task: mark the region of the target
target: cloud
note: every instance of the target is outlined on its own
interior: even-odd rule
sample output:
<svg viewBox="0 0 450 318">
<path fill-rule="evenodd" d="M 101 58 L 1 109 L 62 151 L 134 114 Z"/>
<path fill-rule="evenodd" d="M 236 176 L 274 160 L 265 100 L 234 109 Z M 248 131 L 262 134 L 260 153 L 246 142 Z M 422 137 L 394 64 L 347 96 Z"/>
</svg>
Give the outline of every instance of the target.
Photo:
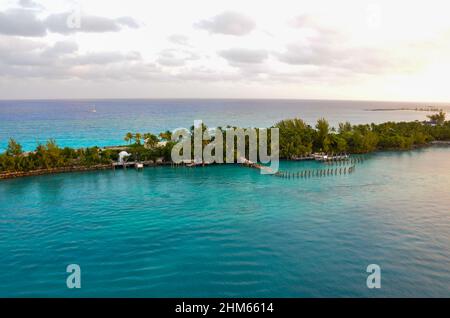
<svg viewBox="0 0 450 318">
<path fill-rule="evenodd" d="M 0 12 L 0 34 L 18 36 L 41 37 L 46 35 L 46 26 L 42 21 L 38 19 L 33 11 L 25 9 L 10 9 L 4 12 Z"/>
<path fill-rule="evenodd" d="M 136 52 L 131 52 L 125 53 L 113 51 L 80 53 L 78 49 L 78 45 L 74 42 L 68 41 L 60 41 L 50 45 L 45 43 L 24 38 L 4 37 L 0 37 L 0 76 L 14 77 L 19 78 L 41 78 L 50 79 L 59 78 L 63 79 L 80 78 L 89 79 L 88 74 L 92 78 L 101 78 L 103 75 L 112 74 L 118 78 L 131 78 L 134 71 L 138 77 L 142 77 L 144 70 L 149 70 L 148 64 L 143 61 L 141 55 Z M 120 76 L 120 71 L 125 72 Z"/>
<path fill-rule="evenodd" d="M 34 37 L 44 37 L 48 32 L 64 34 L 68 34 L 78 32 L 95 32 L 99 33 L 106 32 L 117 32 L 126 27 L 131 28 L 138 28 L 139 24 L 131 17 L 121 17 L 113 19 L 109 18 L 89 15 L 80 15 L 80 28 L 70 28 L 67 21 L 72 17 L 74 13 L 68 12 L 48 15 L 45 19 L 39 19 L 35 10 L 28 9 L 32 2 L 25 2 L 27 8 L 13 9 L 9 9 L 0 13 L 0 34 L 15 36 Z"/>
<path fill-rule="evenodd" d="M 186 65 L 186 62 L 194 60 L 197 60 L 199 57 L 195 54 L 189 51 L 184 50 L 166 49 L 161 52 L 160 53 L 158 58 L 157 59 L 158 64 L 165 66 L 172 67 L 177 67 Z"/>
<path fill-rule="evenodd" d="M 73 13 L 67 12 L 65 13 L 53 14 L 47 17 L 45 24 L 50 32 L 63 34 L 67 34 L 77 32 L 103 33 L 104 32 L 118 32 L 125 27 L 134 28 L 138 28 L 138 23 L 130 17 L 122 17 L 114 19 L 96 16 L 86 15 L 82 15 L 80 18 L 80 28 L 70 28 L 67 22 Z"/>
<path fill-rule="evenodd" d="M 168 76 L 161 72 L 159 68 L 155 64 L 151 63 L 138 62 L 136 63 L 125 62 L 121 63 L 117 63 L 109 64 L 105 67 L 104 65 L 80 65 L 74 66 L 67 70 L 66 69 L 65 78 L 76 79 L 80 79 L 92 81 L 123 81 L 140 80 L 149 81 L 147 80 L 162 81 L 167 80 Z"/>
<path fill-rule="evenodd" d="M 168 39 L 169 41 L 175 44 L 183 46 L 190 46 L 189 42 L 189 38 L 187 36 L 179 34 L 173 34 L 168 37 Z"/>
<path fill-rule="evenodd" d="M 141 61 L 141 55 L 137 52 L 130 52 L 126 54 L 119 52 L 92 52 L 88 53 L 74 57 L 69 61 L 73 64 L 80 65 L 103 65 L 122 62 L 133 61 Z"/>
<path fill-rule="evenodd" d="M 254 21 L 250 18 L 240 13 L 231 11 L 226 11 L 209 19 L 200 21 L 194 25 L 195 27 L 209 31 L 211 33 L 225 34 L 227 35 L 242 36 L 250 33 L 256 26 Z"/>
<path fill-rule="evenodd" d="M 40 42 L 29 40 L 24 40 L 19 38 L 11 37 L 0 37 L 0 74 L 4 74 L 4 69 L 9 66 L 23 66 L 44 65 L 49 61 L 41 59 L 37 53 L 40 53 L 49 48 L 45 44 Z"/>
<path fill-rule="evenodd" d="M 200 67 L 195 67 L 184 71 L 177 74 L 175 79 L 192 82 L 193 81 L 206 83 L 217 82 L 236 82 L 242 79 L 242 75 L 236 72 L 233 73 L 223 72 L 216 70 L 207 68 L 202 66 Z"/>
<path fill-rule="evenodd" d="M 335 29 L 324 26 L 317 18 L 306 15 L 302 15 L 295 18 L 289 22 L 290 26 L 299 29 L 313 31 L 308 33 L 300 40 L 287 44 L 283 52 L 273 52 L 273 55 L 280 61 L 287 64 L 295 66 L 307 66 L 320 67 L 322 72 L 326 67 L 331 72 L 341 74 L 343 70 L 347 75 L 352 74 L 372 74 L 398 71 L 408 69 L 411 61 L 406 58 L 399 57 L 394 54 L 395 50 L 390 51 L 377 47 L 349 45 L 348 38 Z"/>
<path fill-rule="evenodd" d="M 140 25 L 136 20 L 131 17 L 127 16 L 123 16 L 123 17 L 116 18 L 114 21 L 120 26 L 127 26 L 127 27 L 135 29 L 140 27 Z"/>
<path fill-rule="evenodd" d="M 391 72 L 395 72 L 400 70 L 405 71 L 416 65 L 416 63 L 407 58 L 398 56 L 392 51 L 385 50 L 377 47 L 353 46 L 343 42 L 338 45 L 336 41 L 329 39 L 325 42 L 320 36 L 312 41 L 302 41 L 288 44 L 283 52 L 274 52 L 273 55 L 277 57 L 281 62 L 291 65 L 298 66 L 312 66 L 344 69 L 349 72 L 363 74 L 373 74 Z"/>
<path fill-rule="evenodd" d="M 239 48 L 231 48 L 233 49 L 224 50 L 219 52 L 219 55 L 227 60 L 231 64 L 257 64 L 261 63 L 268 58 L 268 53 L 264 50 L 245 49 Z"/>
<path fill-rule="evenodd" d="M 341 50 L 337 50 L 334 46 L 329 46 L 325 44 L 318 44 L 310 43 L 306 44 L 301 42 L 299 43 L 292 43 L 287 45 L 285 51 L 281 53 L 275 54 L 278 56 L 279 60 L 285 63 L 293 65 L 332 65 L 338 63 L 343 54 Z"/>
<path fill-rule="evenodd" d="M 53 46 L 49 47 L 48 47 L 43 51 L 41 56 L 43 57 L 58 58 L 62 56 L 72 54 L 77 52 L 78 50 L 78 44 L 72 41 L 58 41 L 60 42 L 56 42 Z"/>
<path fill-rule="evenodd" d="M 41 9 L 45 8 L 41 5 L 31 0 L 20 0 L 18 4 L 22 7 L 24 8 L 37 9 Z"/>
<path fill-rule="evenodd" d="M 191 67 L 187 65 L 187 61 L 195 60 L 199 57 L 191 51 L 173 49 L 163 50 L 157 60 L 158 64 L 144 60 L 138 52 L 101 51 L 81 53 L 77 44 L 71 41 L 58 41 L 51 45 L 44 42 L 31 39 L 5 36 L 0 36 L 0 80 L 5 80 L 9 82 L 37 79 L 45 79 L 45 81 L 60 80 L 85 80 L 93 82 L 108 81 L 149 81 L 161 83 L 174 83 L 190 81 L 200 82 L 227 81 L 236 81 L 240 79 L 240 75 L 235 72 L 225 72 L 204 67 Z M 161 65 L 170 67 L 185 66 L 173 73 L 164 69 Z"/>
</svg>

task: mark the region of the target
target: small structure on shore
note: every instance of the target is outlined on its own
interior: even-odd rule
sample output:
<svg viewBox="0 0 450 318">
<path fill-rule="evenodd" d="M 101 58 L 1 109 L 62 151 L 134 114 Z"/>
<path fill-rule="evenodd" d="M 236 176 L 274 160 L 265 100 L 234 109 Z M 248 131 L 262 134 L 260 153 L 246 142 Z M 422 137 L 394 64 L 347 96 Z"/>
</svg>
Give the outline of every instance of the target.
<svg viewBox="0 0 450 318">
<path fill-rule="evenodd" d="M 132 155 L 130 154 L 129 153 L 125 151 L 121 151 L 119 154 L 118 163 L 120 164 L 124 164 L 126 162 L 126 158 L 127 158 Z"/>
</svg>

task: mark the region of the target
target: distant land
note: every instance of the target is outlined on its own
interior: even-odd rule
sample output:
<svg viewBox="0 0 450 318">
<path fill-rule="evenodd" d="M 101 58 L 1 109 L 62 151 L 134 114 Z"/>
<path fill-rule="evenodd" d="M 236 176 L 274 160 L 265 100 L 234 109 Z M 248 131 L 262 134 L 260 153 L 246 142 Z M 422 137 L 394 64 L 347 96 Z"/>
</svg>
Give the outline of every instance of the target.
<svg viewBox="0 0 450 318">
<path fill-rule="evenodd" d="M 433 112 L 438 112 L 443 111 L 443 108 L 433 107 L 434 106 L 430 106 L 428 107 L 424 107 L 410 108 L 406 107 L 398 108 L 380 108 L 366 109 L 366 111 L 414 111 Z"/>
</svg>

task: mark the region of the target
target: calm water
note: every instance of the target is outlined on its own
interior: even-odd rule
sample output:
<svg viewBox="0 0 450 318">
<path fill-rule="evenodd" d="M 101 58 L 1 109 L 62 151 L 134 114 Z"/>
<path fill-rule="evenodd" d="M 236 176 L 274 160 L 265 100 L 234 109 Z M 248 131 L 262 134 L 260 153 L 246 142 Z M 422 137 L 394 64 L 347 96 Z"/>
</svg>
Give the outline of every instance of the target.
<svg viewBox="0 0 450 318">
<path fill-rule="evenodd" d="M 28 178 L 0 182 L 0 296 L 257 296 L 433 296 L 450 297 L 450 148 L 433 148 L 401 153 L 382 153 L 370 156 L 352 175 L 294 180 L 287 180 L 260 174 L 255 170 L 230 165 L 195 169 L 147 168 L 142 173 L 133 170 L 78 173 Z M 78 263 L 82 269 L 82 289 L 69 291 L 65 286 L 66 265 Z M 366 289 L 366 266 L 372 262 L 382 267 L 382 287 L 379 291 Z M 307 163 L 283 162 L 281 168 L 296 171 L 321 165 L 313 162 Z"/>
<path fill-rule="evenodd" d="M 192 126 L 195 119 L 202 120 L 210 127 L 233 125 L 244 127 L 268 127 L 282 119 L 300 117 L 313 125 L 319 117 L 326 117 L 333 126 L 340 122 L 349 121 L 353 124 L 390 121 L 415 120 L 425 120 L 427 113 L 411 111 L 391 111 L 373 112 L 366 109 L 381 108 L 411 108 L 431 106 L 427 104 L 415 103 L 301 100 L 69 100 L 65 101 L 57 100 L 41 101 L 0 101 L 0 151 L 4 151 L 8 139 L 12 137 L 21 142 L 26 150 L 33 150 L 37 143 L 53 138 L 62 146 L 82 147 L 98 145 L 102 146 L 122 144 L 124 135 L 129 131 L 158 133 L 165 130 Z M 432 105 L 449 109 L 449 105 Z M 97 112 L 93 113 L 94 104 Z"/>
</svg>

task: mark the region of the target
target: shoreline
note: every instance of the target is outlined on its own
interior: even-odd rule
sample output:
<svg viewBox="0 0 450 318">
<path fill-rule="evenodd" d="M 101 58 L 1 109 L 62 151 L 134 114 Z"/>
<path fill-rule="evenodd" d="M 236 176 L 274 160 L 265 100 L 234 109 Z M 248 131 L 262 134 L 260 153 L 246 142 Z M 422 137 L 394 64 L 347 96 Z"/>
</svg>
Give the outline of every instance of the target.
<svg viewBox="0 0 450 318">
<path fill-rule="evenodd" d="M 38 144 L 35 151 L 24 152 L 20 143 L 10 137 L 5 153 L 0 153 L 0 180 L 59 173 L 102 170 L 131 167 L 141 169 L 145 166 L 185 165 L 189 167 L 209 164 L 205 162 L 196 163 L 192 161 L 192 142 L 197 143 L 197 134 L 203 135 L 203 131 L 209 127 L 202 124 L 202 130 L 191 127 L 185 140 L 177 132 L 165 131 L 156 135 L 151 133 L 127 132 L 123 139 L 128 144 L 81 148 L 59 147 L 54 139 L 49 139 L 46 144 Z M 309 159 L 326 161 L 339 160 L 340 156 L 367 154 L 385 151 L 405 151 L 435 145 L 450 145 L 450 121 L 445 121 L 445 112 L 429 116 L 430 122 L 389 122 L 377 124 L 352 125 L 348 122 L 340 123 L 338 129 L 332 128 L 326 119 L 320 118 L 314 128 L 299 118 L 282 120 L 270 127 L 278 130 L 278 159 L 298 160 Z M 224 131 L 227 137 L 224 141 L 224 133 L 216 136 L 223 141 L 218 148 L 205 138 L 201 144 L 202 153 L 208 145 L 210 150 L 223 151 L 224 143 L 226 147 L 233 147 L 234 154 L 243 153 L 241 149 L 237 148 L 235 142 L 244 142 L 245 155 L 252 150 L 244 134 L 252 133 L 258 136 L 258 131 L 248 131 L 241 136 L 236 134 L 237 127 L 230 127 L 235 139 L 228 140 L 228 130 Z M 187 141 L 191 154 L 179 164 L 173 162 L 172 157 L 173 151 L 180 151 L 180 141 L 184 150 Z"/>
<path fill-rule="evenodd" d="M 118 167 L 121 169 L 124 169 L 122 167 L 114 165 L 114 163 L 109 164 L 104 164 L 91 166 L 67 167 L 56 168 L 42 169 L 27 171 L 9 172 L 0 174 L 0 180 L 8 180 L 20 178 L 39 176 L 78 172 L 88 172 L 95 171 L 114 170 Z M 164 162 L 162 163 L 154 163 L 150 165 L 147 165 L 147 167 L 153 167 L 173 165 L 171 162 Z"/>
<path fill-rule="evenodd" d="M 0 173 L 0 181 L 4 180 L 8 180 L 29 177 L 33 177 L 37 176 L 61 174 L 66 173 L 83 172 L 102 171 L 107 170 L 124 169 L 122 166 L 111 163 L 109 164 L 103 164 L 91 166 L 81 166 L 41 169 L 29 171 L 23 172 L 25 171 L 14 172 Z M 400 149 L 388 149 L 378 150 L 371 153 L 376 153 L 385 151 L 392 152 L 401 152 L 410 151 L 422 148 L 436 146 L 450 146 L 450 141 L 432 141 L 421 146 L 417 146 L 412 149 L 398 150 Z M 177 166 L 189 167 L 185 164 L 175 164 L 172 162 L 155 162 L 151 164 L 146 164 L 146 167 L 151 167 Z M 201 166 L 222 165 L 227 163 L 212 163 L 214 164 L 199 165 Z M 288 161 L 299 161 L 292 159 L 282 159 Z M 352 155 L 360 155 L 358 154 L 349 154 Z"/>
</svg>

